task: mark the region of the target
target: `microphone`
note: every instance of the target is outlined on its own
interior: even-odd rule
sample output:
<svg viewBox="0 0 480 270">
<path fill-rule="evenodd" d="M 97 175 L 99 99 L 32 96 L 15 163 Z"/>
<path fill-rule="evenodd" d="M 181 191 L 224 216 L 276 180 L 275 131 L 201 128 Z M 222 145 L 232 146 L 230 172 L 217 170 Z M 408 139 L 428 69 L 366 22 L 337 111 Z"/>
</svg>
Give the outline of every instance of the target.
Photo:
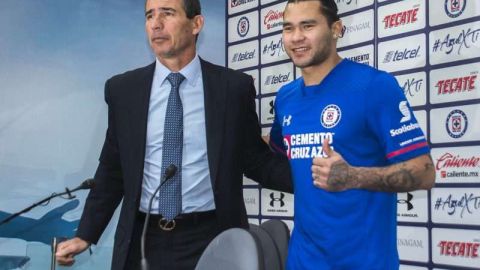
<svg viewBox="0 0 480 270">
<path fill-rule="evenodd" d="M 141 237 L 141 269 L 144 270 L 148 270 L 149 268 L 147 260 L 145 254 L 145 241 L 147 228 L 150 216 L 150 213 L 152 205 L 153 200 L 155 196 L 159 191 L 162 186 L 170 179 L 174 176 L 177 170 L 177 168 L 174 164 L 170 164 L 165 170 L 164 174 L 161 178 L 160 180 L 160 184 L 155 191 L 149 201 L 148 210 L 146 214 Z"/>
<path fill-rule="evenodd" d="M 88 189 L 93 188 L 93 187 L 95 183 L 94 179 L 86 179 L 77 187 L 71 190 L 67 188 L 65 188 L 65 192 L 59 193 L 54 193 L 48 197 L 18 212 L 11 215 L 5 219 L 0 222 L 0 226 L 6 223 L 20 215 L 29 211 L 37 206 L 42 204 L 54 198 L 59 196 L 68 195 L 68 199 L 72 199 L 76 197 L 70 194 L 73 192 L 83 189 Z"/>
</svg>

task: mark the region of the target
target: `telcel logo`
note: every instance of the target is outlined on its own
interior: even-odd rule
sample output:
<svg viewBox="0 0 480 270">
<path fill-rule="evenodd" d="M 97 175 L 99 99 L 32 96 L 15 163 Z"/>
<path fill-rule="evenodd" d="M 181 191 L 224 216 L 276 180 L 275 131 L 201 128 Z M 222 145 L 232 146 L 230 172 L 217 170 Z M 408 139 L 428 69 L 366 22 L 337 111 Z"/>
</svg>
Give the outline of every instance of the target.
<svg viewBox="0 0 480 270">
<path fill-rule="evenodd" d="M 246 60 L 253 59 L 255 56 L 256 49 L 251 52 L 247 51 L 242 53 L 236 53 L 234 54 L 232 59 L 232 63 L 234 62 L 238 62 Z"/>
<path fill-rule="evenodd" d="M 387 53 L 383 61 L 383 63 L 387 63 L 392 61 L 394 62 L 409 59 L 415 58 L 419 56 L 420 46 L 419 46 L 415 49 L 409 49 L 405 48 L 402 52 L 401 50 L 391 51 L 387 52 Z"/>
<path fill-rule="evenodd" d="M 290 77 L 291 72 L 288 72 L 288 74 L 284 74 L 272 75 L 267 76 L 265 81 L 265 85 L 277 84 L 281 83 L 288 82 Z"/>
</svg>

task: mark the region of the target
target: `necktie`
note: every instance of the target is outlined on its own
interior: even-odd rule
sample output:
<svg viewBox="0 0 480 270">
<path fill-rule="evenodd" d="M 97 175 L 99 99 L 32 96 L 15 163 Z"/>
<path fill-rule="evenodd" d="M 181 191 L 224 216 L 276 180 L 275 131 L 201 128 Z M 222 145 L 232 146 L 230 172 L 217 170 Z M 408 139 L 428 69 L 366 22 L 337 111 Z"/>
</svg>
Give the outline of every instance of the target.
<svg viewBox="0 0 480 270">
<path fill-rule="evenodd" d="M 161 187 L 159 191 L 159 210 L 163 217 L 168 220 L 174 219 L 177 215 L 181 213 L 182 207 L 181 184 L 182 160 L 183 138 L 183 108 L 179 93 L 179 86 L 185 78 L 181 73 L 170 73 L 167 78 L 171 85 L 171 89 L 168 100 L 165 118 L 162 157 L 161 175 L 163 175 L 166 169 L 170 164 L 174 164 L 177 168 L 176 174 Z"/>
</svg>

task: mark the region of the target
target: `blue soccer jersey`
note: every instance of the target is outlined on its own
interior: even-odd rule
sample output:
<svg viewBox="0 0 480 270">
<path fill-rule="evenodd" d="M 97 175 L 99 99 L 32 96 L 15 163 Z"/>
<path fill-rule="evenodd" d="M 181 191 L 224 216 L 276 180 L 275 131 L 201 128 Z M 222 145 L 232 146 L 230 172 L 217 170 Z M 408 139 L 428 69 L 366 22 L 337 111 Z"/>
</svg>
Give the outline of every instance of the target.
<svg viewBox="0 0 480 270">
<path fill-rule="evenodd" d="M 342 156 L 351 166 L 374 167 L 385 166 L 407 160 L 429 152 L 426 139 L 397 81 L 390 74 L 347 60 L 342 60 L 319 85 L 305 86 L 302 77 L 281 88 L 278 93 L 275 104 L 275 119 L 271 132 L 271 146 L 286 154 L 290 161 L 294 180 L 295 198 L 295 224 L 289 248 L 288 270 L 386 270 L 399 269 L 399 260 L 396 245 L 396 193 L 376 192 L 361 189 L 353 189 L 342 192 L 329 192 L 314 186 L 311 172 L 312 158 L 322 155 L 322 140 L 329 140 L 331 147 Z"/>
</svg>

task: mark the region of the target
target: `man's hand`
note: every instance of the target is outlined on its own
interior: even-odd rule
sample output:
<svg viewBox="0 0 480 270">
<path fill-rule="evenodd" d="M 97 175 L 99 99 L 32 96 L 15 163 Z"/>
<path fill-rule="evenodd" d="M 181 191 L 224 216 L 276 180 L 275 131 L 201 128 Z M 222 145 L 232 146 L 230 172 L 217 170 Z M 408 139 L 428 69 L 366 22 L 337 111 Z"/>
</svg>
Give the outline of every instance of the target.
<svg viewBox="0 0 480 270">
<path fill-rule="evenodd" d="M 62 242 L 58 245 L 56 255 L 55 253 L 57 263 L 64 266 L 70 266 L 74 264 L 75 260 L 74 261 L 74 256 L 82 252 L 88 248 L 89 247 L 89 243 L 85 241 L 78 237 L 75 237 L 75 238 Z"/>
<path fill-rule="evenodd" d="M 322 147 L 325 157 L 317 157 L 313 159 L 312 171 L 313 183 L 316 187 L 329 191 L 343 191 L 353 187 L 353 182 L 348 175 L 352 167 L 345 161 L 341 155 L 333 150 L 330 146 L 328 140 L 324 140 Z"/>
</svg>

